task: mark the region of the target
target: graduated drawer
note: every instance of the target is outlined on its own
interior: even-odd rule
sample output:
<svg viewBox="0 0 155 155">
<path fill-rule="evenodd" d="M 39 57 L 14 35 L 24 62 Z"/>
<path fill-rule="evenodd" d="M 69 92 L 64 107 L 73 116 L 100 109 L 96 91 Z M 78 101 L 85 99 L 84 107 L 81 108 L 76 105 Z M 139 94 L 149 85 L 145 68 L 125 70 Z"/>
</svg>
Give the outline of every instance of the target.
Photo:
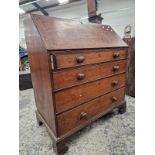
<svg viewBox="0 0 155 155">
<path fill-rule="evenodd" d="M 85 66 L 80 67 L 71 69 L 67 69 L 62 71 L 53 72 L 54 89 L 57 90 L 59 90 L 65 88 L 70 87 L 81 84 L 91 81 L 92 81 L 110 76 L 117 74 L 122 73 L 126 71 L 126 67 L 127 63 L 126 60 L 123 60 L 119 61 L 110 63 L 112 62 L 110 62 L 97 64 Z"/>
<path fill-rule="evenodd" d="M 58 131 L 59 135 L 60 136 L 66 133 L 75 128 L 81 127 L 79 126 L 85 124 L 86 124 L 97 118 L 102 114 L 109 111 L 119 104 L 121 104 L 124 100 L 125 89 L 124 87 L 122 88 L 95 99 L 80 106 L 57 116 L 58 127 Z"/>
<path fill-rule="evenodd" d="M 56 112 L 59 113 L 74 107 L 80 104 L 88 101 L 105 94 L 119 88 L 124 86 L 125 84 L 125 74 L 120 74 L 108 78 L 99 80 L 92 82 L 84 84 L 83 85 L 71 88 L 61 91 L 55 93 L 55 100 L 56 108 Z"/>
<path fill-rule="evenodd" d="M 91 64 L 97 63 L 110 61 L 122 59 L 126 59 L 127 57 L 127 50 L 125 49 L 104 49 L 100 50 L 87 50 L 85 53 L 84 51 L 82 52 L 76 51 L 76 53 L 67 53 L 55 54 L 55 60 L 56 58 L 55 64 L 56 62 L 56 68 L 58 69 L 72 67 L 78 66 L 82 65 Z"/>
</svg>

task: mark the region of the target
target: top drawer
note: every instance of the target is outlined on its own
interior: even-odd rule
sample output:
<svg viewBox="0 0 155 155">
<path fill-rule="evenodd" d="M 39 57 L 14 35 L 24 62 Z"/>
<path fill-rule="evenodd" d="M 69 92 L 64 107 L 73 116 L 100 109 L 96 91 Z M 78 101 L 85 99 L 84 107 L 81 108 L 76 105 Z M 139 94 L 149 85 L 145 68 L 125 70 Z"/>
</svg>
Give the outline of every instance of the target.
<svg viewBox="0 0 155 155">
<path fill-rule="evenodd" d="M 126 59 L 127 57 L 127 50 L 125 49 L 104 49 L 100 50 L 92 50 L 82 51 L 78 51 L 75 53 L 67 53 L 55 54 L 55 60 L 56 58 L 55 64 L 56 62 L 56 67 L 57 69 L 73 67 L 78 66 L 89 64 L 91 64 L 103 62 L 118 60 L 122 59 Z"/>
</svg>

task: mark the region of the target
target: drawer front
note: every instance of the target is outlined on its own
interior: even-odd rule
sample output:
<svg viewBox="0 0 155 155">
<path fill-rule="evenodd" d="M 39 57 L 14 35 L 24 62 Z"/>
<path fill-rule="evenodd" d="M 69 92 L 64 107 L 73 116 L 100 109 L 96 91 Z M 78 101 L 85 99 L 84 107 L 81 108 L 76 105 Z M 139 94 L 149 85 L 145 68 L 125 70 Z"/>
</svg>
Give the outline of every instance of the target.
<svg viewBox="0 0 155 155">
<path fill-rule="evenodd" d="M 100 51 L 98 50 L 91 52 L 93 51 L 83 52 L 79 52 L 78 54 L 78 50 L 76 53 L 64 54 L 57 54 L 55 55 L 56 61 L 56 65 L 57 69 L 64 68 L 73 67 L 82 65 L 91 64 L 97 63 L 110 61 L 122 59 L 126 59 L 127 57 L 127 50 L 125 49 L 107 49 L 109 50 L 104 50 Z"/>
<path fill-rule="evenodd" d="M 104 63 L 100 64 L 85 66 L 80 67 L 76 69 L 69 69 L 61 71 L 55 72 L 53 73 L 54 87 L 55 90 L 59 90 L 65 88 L 85 83 L 89 81 L 92 81 L 103 78 L 117 74 L 122 73 L 126 71 L 126 67 L 127 63 L 126 60 L 122 60 L 122 61 Z M 118 66 L 118 69 L 115 69 L 116 66 Z"/>
<path fill-rule="evenodd" d="M 99 96 L 104 95 L 104 94 L 119 88 L 125 86 L 125 74 L 118 74 L 120 75 L 116 75 L 109 78 L 104 79 L 89 83 L 79 86 L 61 91 L 55 93 L 55 100 L 56 108 L 56 112 L 59 113 L 63 111 L 67 110 L 70 108 L 72 108 L 84 102 L 86 102 Z"/>
<path fill-rule="evenodd" d="M 120 104 L 124 101 L 125 88 L 124 87 L 115 91 L 100 97 L 96 99 L 86 103 L 80 106 L 57 116 L 58 128 L 59 136 L 60 136 L 77 127 L 78 127 L 83 124 L 90 121 L 95 116 L 112 109 L 114 107 Z"/>
</svg>

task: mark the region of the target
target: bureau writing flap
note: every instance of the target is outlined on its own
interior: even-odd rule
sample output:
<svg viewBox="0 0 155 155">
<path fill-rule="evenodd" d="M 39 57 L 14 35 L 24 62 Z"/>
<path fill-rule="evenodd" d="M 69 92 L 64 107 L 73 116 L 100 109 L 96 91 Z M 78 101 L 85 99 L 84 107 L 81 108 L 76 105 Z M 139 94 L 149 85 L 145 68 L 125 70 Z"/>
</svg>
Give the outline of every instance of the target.
<svg viewBox="0 0 155 155">
<path fill-rule="evenodd" d="M 111 27 L 107 25 L 95 24 L 81 24 L 80 22 L 72 21 L 74 20 L 64 19 L 58 18 L 33 14 L 31 14 L 31 17 L 44 43 L 46 49 L 49 50 L 73 49 L 83 49 L 100 48 L 121 47 L 127 47 L 127 45 L 114 31 Z"/>
</svg>

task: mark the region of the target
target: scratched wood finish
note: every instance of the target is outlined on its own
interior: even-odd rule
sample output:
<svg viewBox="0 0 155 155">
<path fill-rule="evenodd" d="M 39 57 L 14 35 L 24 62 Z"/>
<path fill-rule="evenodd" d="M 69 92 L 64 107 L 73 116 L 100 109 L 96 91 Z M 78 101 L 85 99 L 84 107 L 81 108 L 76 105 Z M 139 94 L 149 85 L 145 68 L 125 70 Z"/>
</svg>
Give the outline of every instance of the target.
<svg viewBox="0 0 155 155">
<path fill-rule="evenodd" d="M 25 21 L 24 22 L 25 32 L 27 47 L 29 58 L 31 73 L 33 87 L 35 98 L 37 108 L 40 113 L 46 121 L 46 122 L 51 129 L 55 135 L 57 135 L 56 130 L 55 118 L 55 114 L 53 102 L 52 97 L 53 99 L 52 92 L 51 94 L 52 90 L 51 83 L 52 81 L 50 69 L 50 65 L 49 60 L 50 58 L 43 44 L 39 34 L 36 28 L 33 23 L 33 19 L 29 18 Z"/>
<path fill-rule="evenodd" d="M 66 88 L 77 85 L 92 81 L 103 78 L 117 74 L 121 73 L 126 72 L 127 63 L 126 60 L 122 60 L 122 61 L 111 62 L 98 64 L 95 65 L 95 64 L 87 66 L 78 67 L 78 68 L 69 69 L 61 71 L 53 72 L 53 76 L 54 88 L 55 90 L 59 90 L 65 88 Z M 114 71 L 114 66 L 119 66 L 119 70 L 118 71 Z M 81 77 L 80 79 L 80 75 L 81 75 L 85 76 L 83 78 Z"/>
<path fill-rule="evenodd" d="M 70 108 L 72 108 L 84 102 L 86 102 L 94 98 L 109 92 L 124 86 L 125 84 L 125 74 L 120 74 L 109 78 L 103 79 L 90 83 L 84 84 L 81 86 L 80 86 L 73 88 L 68 89 L 63 91 L 57 92 L 55 94 L 56 108 L 56 112 L 59 113 Z M 113 82 L 116 81 L 119 83 L 117 85 L 113 85 Z"/>
<path fill-rule="evenodd" d="M 121 88 L 121 89 L 115 91 L 104 96 L 98 98 L 80 106 L 64 113 L 57 116 L 58 126 L 58 131 L 59 136 L 64 134 L 64 133 L 68 132 L 72 129 L 84 123 L 85 123 L 93 117 L 110 108 L 111 109 L 116 106 L 116 105 L 121 103 L 124 99 L 124 94 L 125 88 Z M 113 97 L 116 97 L 117 99 L 117 101 L 115 101 L 114 102 Z M 84 115 L 82 119 L 82 113 L 86 115 L 85 116 Z"/>
<path fill-rule="evenodd" d="M 84 65 L 91 64 L 99 63 L 104 62 L 113 61 L 122 59 L 126 59 L 127 57 L 127 51 L 124 49 L 103 49 L 101 50 L 96 50 L 85 52 L 81 52 L 80 54 L 77 50 L 77 53 L 67 54 L 55 54 L 56 60 L 56 66 L 58 69 L 72 67 Z M 77 59 L 81 57 L 83 57 L 83 62 L 78 62 Z M 119 53 L 119 54 L 116 58 L 114 55 L 115 53 Z"/>
<path fill-rule="evenodd" d="M 54 49 L 58 50 L 63 49 L 74 49 L 95 48 L 99 48 L 118 47 L 127 47 L 127 44 L 124 42 L 122 40 L 114 31 L 111 27 L 107 25 L 93 24 L 83 24 L 71 21 L 64 20 L 59 18 L 55 18 L 47 17 L 39 15 L 35 15 L 34 18 L 34 22 L 37 26 L 38 31 L 39 31 L 45 45 L 46 49 L 50 50 L 54 50 Z"/>
</svg>

